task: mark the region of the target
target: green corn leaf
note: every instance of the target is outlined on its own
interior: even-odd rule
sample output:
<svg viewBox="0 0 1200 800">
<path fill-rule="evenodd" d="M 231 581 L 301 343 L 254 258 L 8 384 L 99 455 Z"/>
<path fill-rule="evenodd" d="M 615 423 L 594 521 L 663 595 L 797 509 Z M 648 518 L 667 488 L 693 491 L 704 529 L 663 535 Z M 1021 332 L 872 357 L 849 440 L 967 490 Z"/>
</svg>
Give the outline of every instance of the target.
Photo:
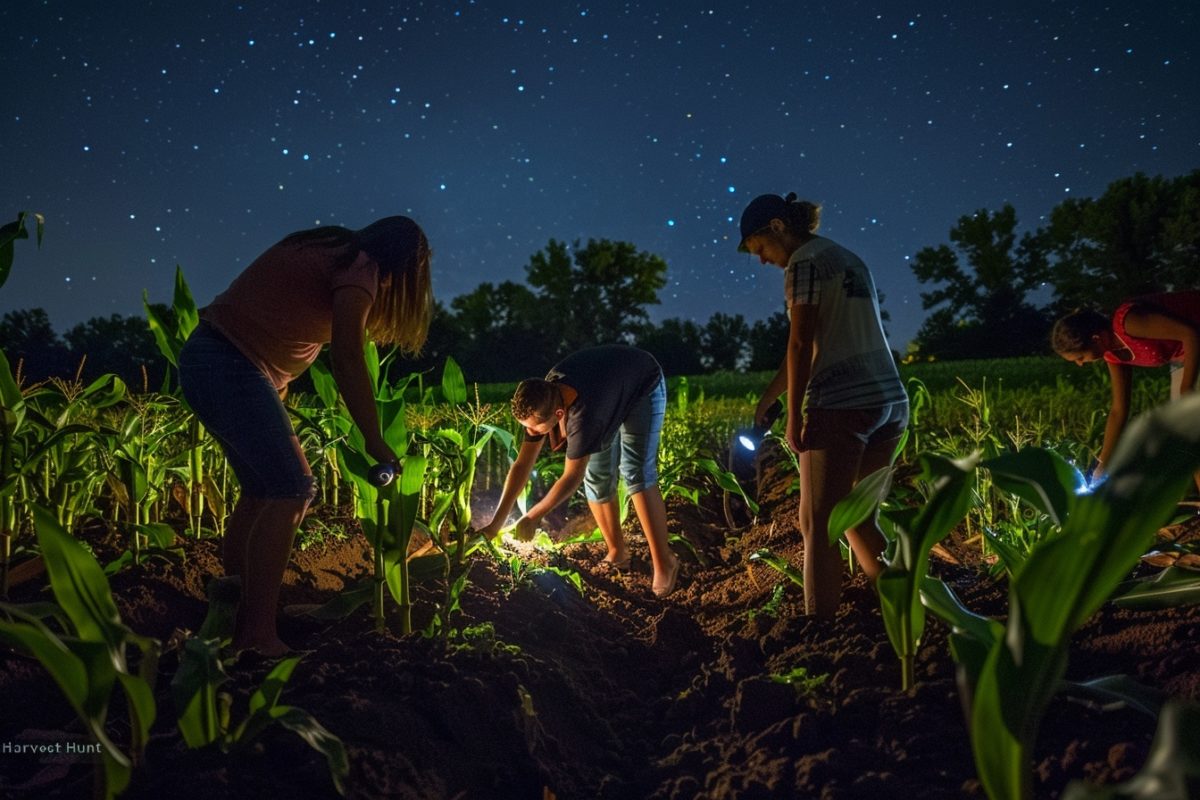
<svg viewBox="0 0 1200 800">
<path fill-rule="evenodd" d="M 364 360 L 371 386 L 375 388 L 375 395 L 378 399 L 381 393 L 379 380 L 380 376 L 380 361 L 377 346 L 373 341 L 366 341 L 364 345 Z"/>
<path fill-rule="evenodd" d="M 1171 514 L 1200 462 L 1200 428 L 1194 423 L 1200 412 L 1200 396 L 1187 396 L 1136 419 L 1125 432 L 1109 467 L 1108 479 L 1092 494 L 1074 500 L 1061 535 L 1036 548 L 1010 586 L 1010 609 L 1006 634 L 993 648 L 979 678 L 971 720 L 973 747 L 981 781 L 991 798 L 1026 798 L 1032 796 L 1031 753 L 1044 710 L 1065 672 L 1069 637 L 1109 596 L 1153 540 L 1156 531 Z"/>
<path fill-rule="evenodd" d="M 837 504 L 831 512 L 828 529 L 829 539 L 831 544 L 840 539 L 846 530 L 852 529 L 867 519 L 887 496 L 890 490 L 894 471 L 894 467 L 888 466 L 876 471 L 859 481 L 851 492 Z"/>
<path fill-rule="evenodd" d="M 1200 573 L 1172 566 L 1164 570 L 1150 580 L 1133 582 L 1114 596 L 1113 601 L 1119 607 L 1137 610 L 1149 610 L 1170 608 L 1200 603 Z"/>
<path fill-rule="evenodd" d="M 416 582 L 425 582 L 443 578 L 448 574 L 449 566 L 449 561 L 445 553 L 434 553 L 412 558 L 407 562 L 412 580 Z"/>
<path fill-rule="evenodd" d="M 407 569 L 406 561 L 408 546 L 419 510 L 420 496 L 428 459 L 419 455 L 409 455 L 404 458 L 402 471 L 398 481 L 398 498 L 392 500 L 392 509 L 389 516 L 384 558 L 386 565 L 385 575 L 389 589 L 398 603 L 404 603 L 400 570 Z"/>
<path fill-rule="evenodd" d="M 199 316 L 196 304 L 187 283 L 181 266 L 177 264 L 176 269 L 173 302 L 173 309 L 175 317 L 175 336 L 180 345 L 186 341 L 197 326 L 199 321 Z"/>
<path fill-rule="evenodd" d="M 984 461 L 980 466 L 990 470 L 994 482 L 997 486 L 1019 497 L 1041 512 L 1049 515 L 1056 525 L 1062 525 L 1070 512 L 1071 506 L 1078 494 L 1086 488 L 1086 483 L 1081 473 L 1060 456 L 1052 451 L 1038 448 L 1029 448 L 1018 452 L 1006 454 Z"/>
<path fill-rule="evenodd" d="M 1027 556 L 989 528 L 984 527 L 981 533 L 996 553 L 1010 575 L 1017 575 Z"/>
<path fill-rule="evenodd" d="M 467 390 L 464 376 L 462 370 L 454 359 L 448 355 L 443 369 L 441 386 L 444 400 L 451 405 L 459 405 L 467 402 Z"/>
<path fill-rule="evenodd" d="M 124 400 L 127 394 L 127 387 L 123 380 L 113 374 L 107 374 L 98 378 L 88 385 L 76 400 L 71 405 L 76 406 L 86 399 L 88 406 L 94 409 L 108 408 Z"/>
<path fill-rule="evenodd" d="M 386 444 L 399 454 L 403 454 L 408 448 L 408 434 L 405 416 L 405 402 L 402 394 L 398 394 L 390 399 L 382 401 L 378 404 L 379 417 L 382 423 L 382 435 Z"/>
<path fill-rule="evenodd" d="M 9 622 L 0 620 L 0 639 L 16 649 L 30 654 L 40 662 L 61 690 L 64 697 L 82 719 L 86 714 L 84 708 L 88 695 L 88 676 L 84 662 L 69 650 L 61 639 L 35 617 L 20 612 L 12 606 L 4 605 L 3 610 L 23 620 L 22 622 Z"/>
<path fill-rule="evenodd" d="M 177 724 L 188 748 L 198 748 L 216 741 L 222 733 L 217 702 L 217 689 L 229 679 L 220 660 L 220 643 L 216 640 L 206 640 L 194 637 L 186 640 L 179 661 L 179 666 L 171 683 L 171 697 L 177 716 Z"/>
<path fill-rule="evenodd" d="M 909 689 L 911 661 L 924 632 L 925 614 L 920 595 L 920 589 L 928 569 L 929 552 L 965 515 L 970 503 L 975 477 L 974 467 L 977 459 L 973 457 L 956 462 L 940 456 L 925 454 L 920 459 L 925 478 L 933 483 L 936 491 L 920 509 L 909 509 L 889 515 L 896 534 L 895 553 L 876 581 L 886 633 L 903 667 L 903 689 Z"/>
<path fill-rule="evenodd" d="M 25 403 L 24 398 L 16 382 L 9 363 L 3 352 L 0 350 L 0 410 L 2 414 L 0 421 L 4 429 L 10 432 L 15 431 L 24 419 L 25 413 Z"/>
<path fill-rule="evenodd" d="M 290 679 L 295 668 L 302 656 L 294 656 L 282 659 L 268 674 L 261 685 L 251 696 L 249 703 L 249 713 L 252 715 L 261 710 L 274 707 L 278 701 L 284 687 Z"/>
<path fill-rule="evenodd" d="M 921 583 L 920 598 L 926 608 L 952 627 L 953 630 L 979 642 L 986 648 L 990 648 L 1003 634 L 1004 626 L 997 621 L 970 611 L 944 581 L 930 576 L 925 576 Z"/>
<path fill-rule="evenodd" d="M 1161 690 L 1138 682 L 1129 676 L 1122 674 L 1102 677 L 1083 682 L 1064 681 L 1060 683 L 1059 691 L 1069 695 L 1094 698 L 1105 704 L 1117 703 L 1145 714 L 1157 720 L 1164 704 L 1168 698 L 1168 694 Z"/>
<path fill-rule="evenodd" d="M 697 458 L 694 462 L 697 468 L 711 476 L 721 490 L 735 493 L 741 497 L 753 515 L 759 514 L 759 507 L 756 501 L 750 498 L 737 480 L 733 473 L 721 467 L 712 458 Z"/>
<path fill-rule="evenodd" d="M 309 373 L 318 396 L 326 409 L 335 410 L 339 408 L 339 393 L 335 381 L 329 368 L 323 358 L 319 358 L 310 366 Z"/>
<path fill-rule="evenodd" d="M 788 578 L 797 585 L 802 587 L 804 583 L 803 573 L 795 568 L 785 559 L 764 548 L 756 551 L 749 556 L 748 560 L 752 562 L 758 562 L 768 565 Z"/>
<path fill-rule="evenodd" d="M 176 337 L 174 331 L 169 328 L 166 322 L 157 312 L 150 303 L 148 290 L 143 290 L 143 306 L 150 329 L 160 352 L 172 366 L 178 366 L 178 355 L 183 343 Z"/>
<path fill-rule="evenodd" d="M 329 621 L 343 619 L 347 617 L 360 607 L 372 600 L 374 589 L 374 583 L 373 579 L 367 579 L 339 593 L 323 605 L 307 611 L 306 615 L 318 620 Z"/>
<path fill-rule="evenodd" d="M 102 569 L 91 554 L 63 530 L 52 513 L 39 506 L 33 506 L 33 513 L 38 541 L 44 557 L 52 589 L 57 601 L 72 623 L 80 638 L 89 642 L 106 643 L 123 668 L 122 645 L 128 631 L 122 623 Z"/>
<path fill-rule="evenodd" d="M 344 796 L 346 789 L 345 782 L 349 772 L 348 758 L 342 741 L 323 726 L 309 713 L 295 707 L 275 707 L 271 713 L 274 720 L 284 728 L 297 734 L 311 747 L 325 757 L 335 789 L 340 796 Z"/>
<path fill-rule="evenodd" d="M 258 689 L 251 695 L 247 717 L 227 739 L 227 746 L 244 748 L 251 744 L 263 730 L 275 720 L 275 711 L 283 711 L 287 707 L 278 707 L 277 704 L 283 688 L 290 679 L 294 669 L 301 657 L 296 656 L 282 659 L 268 674 Z"/>
</svg>

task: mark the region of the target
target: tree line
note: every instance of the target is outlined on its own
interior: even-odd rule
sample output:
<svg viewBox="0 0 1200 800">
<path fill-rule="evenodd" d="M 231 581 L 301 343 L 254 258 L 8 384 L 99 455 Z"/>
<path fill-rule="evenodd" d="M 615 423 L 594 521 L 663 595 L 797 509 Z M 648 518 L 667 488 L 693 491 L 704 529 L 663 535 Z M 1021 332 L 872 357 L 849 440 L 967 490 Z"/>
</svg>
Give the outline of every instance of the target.
<svg viewBox="0 0 1200 800">
<path fill-rule="evenodd" d="M 1018 235 L 1019 220 L 1012 205 L 962 216 L 948 233 L 949 242 L 920 249 L 911 262 L 914 277 L 928 289 L 920 294 L 928 315 L 908 350 L 912 357 L 945 359 L 1006 357 L 1046 352 L 1048 331 L 1056 316 L 1080 305 L 1110 310 L 1128 296 L 1200 286 L 1200 170 L 1173 179 L 1139 174 L 1112 183 L 1098 199 L 1068 199 L 1052 209 L 1044 226 Z M 438 302 L 425 351 L 408 369 L 438 366 L 452 354 L 470 378 L 483 382 L 515 380 L 540 373 L 565 354 L 592 344 L 625 340 L 653 353 L 670 375 L 726 370 L 766 370 L 778 367 L 786 347 L 788 322 L 782 308 L 764 319 L 749 323 L 742 315 L 715 312 L 704 324 L 678 317 L 652 323 L 648 312 L 666 283 L 667 262 L 626 242 L 597 239 L 571 245 L 553 239 L 525 265 L 526 281 L 487 282 L 445 304 Z M 0 321 L 0 346 L 30 383 L 53 376 L 90 378 L 112 371 L 136 387 L 161 385 L 165 367 L 143 317 L 95 317 L 58 336 L 43 309 L 8 311 Z"/>
</svg>

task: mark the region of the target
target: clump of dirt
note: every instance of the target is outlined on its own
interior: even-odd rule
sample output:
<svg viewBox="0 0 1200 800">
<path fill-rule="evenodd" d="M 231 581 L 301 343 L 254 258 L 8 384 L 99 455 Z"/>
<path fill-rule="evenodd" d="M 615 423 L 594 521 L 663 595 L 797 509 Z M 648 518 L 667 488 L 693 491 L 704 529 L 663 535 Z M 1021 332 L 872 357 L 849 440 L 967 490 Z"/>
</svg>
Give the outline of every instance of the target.
<svg viewBox="0 0 1200 800">
<path fill-rule="evenodd" d="M 679 590 L 665 601 L 653 598 L 647 547 L 632 516 L 625 529 L 635 558 L 629 571 L 602 570 L 600 545 L 571 545 L 554 555 L 526 553 L 538 565 L 579 572 L 583 595 L 552 570 L 513 575 L 507 564 L 479 554 L 467 566 L 468 582 L 447 638 L 377 632 L 365 608 L 338 623 L 284 614 L 281 636 L 305 652 L 281 700 L 307 711 L 344 742 L 350 761 L 347 797 L 457 798 L 530 797 L 680 800 L 685 798 L 882 797 L 955 798 L 981 796 L 943 624 L 931 618 L 917 662 L 917 687 L 905 694 L 872 589 L 861 574 L 847 578 L 842 607 L 833 623 L 806 618 L 799 588 L 748 555 L 765 546 L 799 566 L 802 557 L 790 471 L 775 467 L 763 475 L 763 508 L 755 524 L 735 532 L 727 528 L 718 496 L 696 506 L 672 499 L 668 528 L 688 541 L 675 549 L 685 560 Z M 116 574 L 110 581 L 123 619 L 133 630 L 164 642 L 156 693 L 160 711 L 144 761 L 127 798 L 330 797 L 336 795 L 324 759 L 293 733 L 272 727 L 244 751 L 188 750 L 174 724 L 169 689 L 182 641 L 199 627 L 206 610 L 204 585 L 221 570 L 217 542 L 184 540 L 182 561 L 155 559 Z M 1119 672 L 1194 702 L 1200 695 L 1200 610 L 1130 611 L 1106 605 L 1074 636 L 1067 678 L 1082 680 Z M 1105 710 L 1059 697 L 1047 713 L 1035 755 L 1036 795 L 1056 798 L 1069 781 L 1121 782 L 1141 768 L 1148 752 L 1155 721 L 1128 710 Z M 29 659 L 4 650 L 0 655 L 0 696 L 4 697 L 2 740 L 17 743 L 86 740 L 84 730 L 43 669 Z M 360 533 L 295 551 L 280 602 L 295 609 L 323 602 L 371 573 L 371 549 Z M 90 792 L 94 764 L 88 759 L 0 755 L 0 796 L 79 797 Z M 999 618 L 1007 612 L 1006 586 L 988 577 L 976 549 L 953 537 L 931 567 L 975 611 Z M 273 664 L 245 653 L 228 670 L 235 722 Z M 416 587 L 414 627 L 425 628 L 446 589 L 436 582 Z M 115 557 L 119 544 L 89 530 L 100 559 Z M 17 587 L 18 601 L 42 597 L 45 576 Z M 116 741 L 128 741 L 120 702 L 113 703 L 111 728 Z M 1170 532 L 1176 539 L 1200 536 L 1200 521 Z M 589 527 L 576 519 L 567 525 L 574 533 Z"/>
</svg>

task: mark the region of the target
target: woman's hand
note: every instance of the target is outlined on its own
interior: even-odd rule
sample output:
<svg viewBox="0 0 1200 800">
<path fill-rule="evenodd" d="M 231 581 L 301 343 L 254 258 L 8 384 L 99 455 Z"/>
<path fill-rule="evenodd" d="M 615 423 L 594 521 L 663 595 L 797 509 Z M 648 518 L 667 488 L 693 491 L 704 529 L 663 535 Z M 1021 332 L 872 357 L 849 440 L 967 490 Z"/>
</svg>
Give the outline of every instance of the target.
<svg viewBox="0 0 1200 800">
<path fill-rule="evenodd" d="M 393 450 L 381 439 L 377 441 L 368 443 L 366 447 L 367 454 L 377 463 L 386 463 L 391 464 L 398 469 L 400 466 L 399 459 Z"/>
<path fill-rule="evenodd" d="M 754 415 L 755 426 L 765 429 L 769 427 L 768 416 L 775 402 L 774 398 L 769 400 L 766 394 L 759 401 L 756 407 Z"/>
<path fill-rule="evenodd" d="M 787 419 L 786 428 L 786 436 L 787 442 L 792 451 L 798 454 L 804 452 L 806 448 L 803 442 L 803 421 L 801 415 L 793 414 L 789 414 Z"/>
</svg>

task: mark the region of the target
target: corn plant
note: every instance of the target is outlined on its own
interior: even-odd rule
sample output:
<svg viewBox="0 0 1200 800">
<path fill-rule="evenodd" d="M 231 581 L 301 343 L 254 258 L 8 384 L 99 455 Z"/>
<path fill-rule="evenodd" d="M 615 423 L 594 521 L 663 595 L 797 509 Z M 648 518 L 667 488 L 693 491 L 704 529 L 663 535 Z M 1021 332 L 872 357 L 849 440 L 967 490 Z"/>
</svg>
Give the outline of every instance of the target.
<svg viewBox="0 0 1200 800">
<path fill-rule="evenodd" d="M 1016 800 L 1032 797 L 1031 755 L 1043 714 L 1065 671 L 1070 636 L 1111 595 L 1153 540 L 1156 532 L 1170 516 L 1200 463 L 1200 430 L 1194 423 L 1200 411 L 1200 396 L 1190 396 L 1138 418 L 1127 429 L 1112 460 L 1107 480 L 1090 494 L 1080 493 L 1078 473 L 1049 458 L 1045 451 L 1030 450 L 1010 456 L 1002 470 L 992 463 L 988 468 L 1029 501 L 1061 520 L 1061 532 L 1037 545 L 1010 581 L 1008 621 L 1001 636 L 993 623 L 956 617 L 952 647 L 960 648 L 969 688 L 970 731 L 977 769 L 989 797 Z M 953 615 L 955 607 L 946 594 L 927 584 L 927 602 Z"/>
<path fill-rule="evenodd" d="M 27 445 L 25 441 L 26 419 L 26 405 L 24 397 L 17 384 L 5 355 L 0 350 L 0 597 L 8 597 L 9 570 L 18 523 L 15 497 L 25 461 L 22 451 Z"/>
<path fill-rule="evenodd" d="M 177 713 L 177 725 L 188 747 L 194 749 L 215 745 L 223 752 L 246 750 L 264 729 L 275 723 L 297 734 L 311 747 L 325 757 L 335 789 L 339 795 L 344 795 L 349 766 L 343 743 L 308 712 L 293 706 L 279 705 L 279 698 L 301 657 L 297 656 L 283 659 L 268 673 L 263 682 L 251 695 L 245 716 L 235 725 L 232 721 L 233 697 L 219 688 L 228 680 L 220 655 L 220 641 L 189 637 L 184 644 L 178 669 L 171 683 L 171 697 Z"/>
<path fill-rule="evenodd" d="M 127 788 L 132 770 L 139 764 L 157 711 L 153 691 L 159 648 L 157 641 L 135 634 L 122 623 L 103 572 L 89 552 L 62 529 L 53 513 L 36 506 L 33 511 L 38 539 L 57 606 L 36 605 L 32 607 L 0 604 L 6 618 L 0 621 L 0 639 L 36 657 L 48 671 L 93 738 L 101 745 L 103 778 L 97 782 L 106 797 L 113 797 Z M 125 694 L 131 726 L 128 754 L 109 738 L 106 723 L 113 687 L 119 683 Z M 125 652 L 130 644 L 142 652 L 136 673 L 131 669 Z M 48 616 L 56 617 L 62 630 L 57 633 L 42 620 Z"/>
<path fill-rule="evenodd" d="M 178 368 L 179 353 L 199 322 L 199 313 L 181 267 L 177 266 L 176 270 L 171 319 L 163 319 L 149 302 L 148 293 L 143 291 L 143 304 L 151 331 L 160 351 L 172 367 Z M 187 460 L 186 481 L 188 500 L 185 505 L 193 533 L 198 539 L 201 535 L 201 520 L 203 515 L 205 496 L 204 489 L 205 481 L 203 453 L 208 437 L 199 420 L 181 397 L 182 404 L 187 410 Z M 169 369 L 164 377 L 163 393 L 168 393 L 171 371 Z"/>
<path fill-rule="evenodd" d="M 512 433 L 487 422 L 496 416 L 491 407 L 480 402 L 477 395 L 475 404 L 469 404 L 466 385 L 461 369 L 453 358 L 448 357 L 444 365 L 441 384 L 443 398 L 451 413 L 434 428 L 420 431 L 416 438 L 430 458 L 430 486 L 433 491 L 432 508 L 428 516 L 431 533 L 447 551 L 452 550 L 454 567 L 461 567 L 468 548 L 467 541 L 472 519 L 471 501 L 478 464 L 488 444 L 495 438 L 507 450 L 513 449 L 514 439 Z M 440 535 L 443 522 L 449 522 L 454 539 L 452 547 Z"/>
<path fill-rule="evenodd" d="M 29 233 L 26 226 L 26 220 L 31 217 L 36 224 L 36 243 L 40 247 L 43 239 L 45 220 L 43 214 L 24 211 L 20 211 L 15 221 L 0 227 L 0 287 L 2 287 L 9 277 L 14 258 L 14 245 L 16 240 L 29 238 Z"/>
<path fill-rule="evenodd" d="M 1124 608 L 1141 610 L 1170 608 L 1200 603 L 1200 575 L 1194 571 L 1173 566 L 1165 569 L 1150 579 L 1129 582 L 1119 587 L 1112 601 L 1117 605 Z"/>
</svg>

